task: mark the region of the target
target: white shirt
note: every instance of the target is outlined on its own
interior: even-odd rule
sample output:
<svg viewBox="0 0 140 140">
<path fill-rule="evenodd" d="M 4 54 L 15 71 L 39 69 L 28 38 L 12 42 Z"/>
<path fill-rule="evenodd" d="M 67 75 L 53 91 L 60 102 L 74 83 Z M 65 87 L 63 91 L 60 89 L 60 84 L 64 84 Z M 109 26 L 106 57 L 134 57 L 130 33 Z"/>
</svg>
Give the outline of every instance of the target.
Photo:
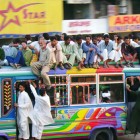
<svg viewBox="0 0 140 140">
<path fill-rule="evenodd" d="M 96 99 L 97 99 L 96 95 L 93 95 L 91 92 L 90 97 L 90 104 L 96 104 L 97 103 Z"/>
<path fill-rule="evenodd" d="M 140 47 L 140 45 L 137 43 L 131 40 L 130 43 L 133 47 L 138 48 L 136 47 Z"/>
<path fill-rule="evenodd" d="M 22 91 L 24 92 L 19 92 L 18 98 L 18 102 L 17 117 L 18 123 L 20 123 L 24 121 L 28 116 L 32 121 L 34 123 L 35 123 L 33 117 L 32 116 L 33 106 L 28 94 L 26 93 L 28 92 Z"/>
<path fill-rule="evenodd" d="M 36 48 L 38 52 L 39 52 L 41 48 L 38 42 L 39 41 L 35 41 L 31 43 L 30 46 L 32 46 Z"/>
<path fill-rule="evenodd" d="M 35 104 L 33 114 L 35 115 L 33 115 L 35 120 L 39 123 L 36 124 L 40 123 L 38 124 L 46 125 L 54 123 L 54 120 L 53 119 L 50 110 L 51 112 L 50 100 L 49 96 L 47 94 L 44 96 L 39 96 L 36 91 L 34 87 L 30 84 L 30 88 L 35 97 Z"/>
</svg>

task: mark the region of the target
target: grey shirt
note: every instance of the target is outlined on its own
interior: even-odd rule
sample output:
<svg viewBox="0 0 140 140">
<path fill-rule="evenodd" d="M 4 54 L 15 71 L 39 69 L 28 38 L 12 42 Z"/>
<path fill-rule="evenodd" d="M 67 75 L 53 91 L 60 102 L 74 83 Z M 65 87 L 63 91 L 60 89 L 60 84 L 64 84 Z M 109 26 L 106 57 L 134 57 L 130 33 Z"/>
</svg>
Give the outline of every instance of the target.
<svg viewBox="0 0 140 140">
<path fill-rule="evenodd" d="M 39 60 L 42 64 L 43 63 L 44 66 L 49 65 L 51 62 L 50 63 L 51 59 L 51 52 L 49 48 L 48 47 L 44 50 L 40 49 L 40 55 Z"/>
</svg>

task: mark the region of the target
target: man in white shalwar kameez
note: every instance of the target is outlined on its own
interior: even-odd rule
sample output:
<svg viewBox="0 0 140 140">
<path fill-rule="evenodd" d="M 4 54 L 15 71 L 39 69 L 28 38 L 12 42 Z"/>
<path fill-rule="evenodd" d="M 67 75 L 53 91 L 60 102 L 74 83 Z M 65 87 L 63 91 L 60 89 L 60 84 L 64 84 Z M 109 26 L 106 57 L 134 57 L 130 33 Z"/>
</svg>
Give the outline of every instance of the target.
<svg viewBox="0 0 140 140">
<path fill-rule="evenodd" d="M 50 99 L 48 95 L 46 94 L 46 90 L 44 88 L 40 89 L 40 95 L 38 95 L 34 87 L 29 80 L 30 84 L 30 88 L 35 97 L 35 104 L 33 114 L 34 118 L 36 122 L 36 125 L 33 124 L 32 129 L 32 137 L 39 140 L 41 139 L 42 134 L 44 126 L 44 125 L 48 125 L 54 123 L 54 120 L 53 119 L 50 111 L 51 111 Z"/>
<path fill-rule="evenodd" d="M 20 83 L 19 86 L 19 92 L 18 99 L 18 103 L 15 103 L 14 106 L 17 107 L 17 122 L 19 133 L 18 139 L 20 140 L 24 140 L 29 139 L 30 136 L 29 131 L 29 117 L 31 121 L 35 124 L 35 122 L 32 115 L 33 107 L 32 103 L 29 97 L 27 92 L 25 92 L 25 85 L 24 83 Z"/>
</svg>

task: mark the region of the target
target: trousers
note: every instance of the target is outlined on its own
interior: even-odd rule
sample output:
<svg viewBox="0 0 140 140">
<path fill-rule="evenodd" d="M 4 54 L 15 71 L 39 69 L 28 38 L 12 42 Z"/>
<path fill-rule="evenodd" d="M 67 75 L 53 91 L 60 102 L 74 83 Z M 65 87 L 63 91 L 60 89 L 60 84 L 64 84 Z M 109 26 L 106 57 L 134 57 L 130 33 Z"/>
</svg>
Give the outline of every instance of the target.
<svg viewBox="0 0 140 140">
<path fill-rule="evenodd" d="M 34 62 L 31 66 L 32 72 L 36 75 L 40 77 L 40 75 L 43 79 L 43 80 L 44 85 L 48 86 L 46 85 L 51 85 L 50 79 L 47 73 L 48 71 L 49 73 L 50 67 L 51 66 L 46 65 L 48 66 L 43 66 L 43 63 L 41 62 Z"/>
<path fill-rule="evenodd" d="M 19 50 L 17 53 L 16 57 L 15 58 L 10 56 L 6 56 L 6 58 L 9 64 L 12 63 L 14 63 L 15 65 L 15 63 L 18 64 L 23 65 L 21 66 L 26 66 L 24 58 L 22 52 Z"/>
</svg>

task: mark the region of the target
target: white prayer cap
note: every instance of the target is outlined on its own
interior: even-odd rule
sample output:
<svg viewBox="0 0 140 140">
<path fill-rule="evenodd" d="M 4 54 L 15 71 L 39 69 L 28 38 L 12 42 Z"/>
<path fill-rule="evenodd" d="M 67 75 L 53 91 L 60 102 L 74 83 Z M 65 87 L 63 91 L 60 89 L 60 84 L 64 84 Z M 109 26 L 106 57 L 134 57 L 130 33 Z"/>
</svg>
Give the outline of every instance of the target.
<svg viewBox="0 0 140 140">
<path fill-rule="evenodd" d="M 102 93 L 102 97 L 106 98 L 104 97 L 110 97 L 111 95 L 110 96 L 110 92 L 111 91 Z"/>
</svg>

